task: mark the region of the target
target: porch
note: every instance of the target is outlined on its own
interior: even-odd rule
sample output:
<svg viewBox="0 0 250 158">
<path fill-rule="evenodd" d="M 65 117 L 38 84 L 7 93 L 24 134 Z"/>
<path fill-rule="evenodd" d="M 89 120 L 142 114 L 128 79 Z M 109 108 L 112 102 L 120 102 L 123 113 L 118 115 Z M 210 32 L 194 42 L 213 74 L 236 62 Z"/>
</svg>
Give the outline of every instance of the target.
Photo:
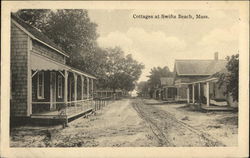
<svg viewBox="0 0 250 158">
<path fill-rule="evenodd" d="M 61 63 L 56 62 L 36 54 L 31 54 L 31 65 L 30 82 L 28 82 L 28 114 L 31 119 L 65 119 L 67 120 L 73 117 L 75 117 L 84 113 L 92 111 L 95 107 L 93 102 L 94 84 L 95 77 Z"/>
<path fill-rule="evenodd" d="M 203 111 L 233 111 L 238 110 L 235 108 L 230 106 L 230 105 L 228 101 L 229 95 L 225 94 L 225 87 L 226 86 L 222 85 L 219 86 L 217 78 L 207 78 L 209 79 L 205 79 L 191 83 L 187 84 L 187 103 L 190 104 L 198 104 Z"/>
<path fill-rule="evenodd" d="M 91 112 L 95 108 L 92 99 L 88 99 L 84 100 L 75 102 L 68 102 L 68 105 L 64 105 L 62 106 L 60 105 L 65 103 L 54 103 L 59 105 L 57 110 L 51 110 L 37 113 L 33 114 L 31 114 L 30 118 L 48 119 L 70 119 L 77 116 L 87 112 Z M 74 106 L 71 105 L 74 104 Z M 62 107 L 59 107 L 60 106 Z"/>
<path fill-rule="evenodd" d="M 176 96 L 177 96 L 177 88 L 173 86 L 164 86 L 162 92 L 162 100 L 170 101 L 174 101 Z"/>
</svg>

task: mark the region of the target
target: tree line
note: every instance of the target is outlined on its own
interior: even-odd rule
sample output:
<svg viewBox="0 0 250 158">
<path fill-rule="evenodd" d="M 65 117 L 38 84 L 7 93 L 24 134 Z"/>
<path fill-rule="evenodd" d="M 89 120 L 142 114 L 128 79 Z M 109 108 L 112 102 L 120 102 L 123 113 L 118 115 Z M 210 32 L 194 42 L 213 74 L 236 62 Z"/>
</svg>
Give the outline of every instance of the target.
<svg viewBox="0 0 250 158">
<path fill-rule="evenodd" d="M 60 9 L 56 10 L 44 9 L 23 9 L 18 11 L 14 14 L 16 15 L 27 23 L 36 28 L 52 40 L 56 44 L 69 54 L 69 57 L 66 62 L 69 65 L 83 71 L 98 77 L 97 88 L 102 89 L 110 89 L 114 90 L 119 89 L 130 91 L 134 89 L 136 82 L 139 78 L 145 65 L 133 59 L 132 54 L 125 55 L 125 52 L 120 47 L 102 48 L 98 45 L 97 40 L 98 36 L 97 29 L 98 25 L 91 20 L 86 9 Z"/>
<path fill-rule="evenodd" d="M 155 89 L 160 88 L 161 84 L 160 78 L 165 77 L 174 77 L 174 73 L 170 71 L 170 69 L 166 66 L 164 67 L 153 67 L 150 71 L 150 75 L 146 77 L 150 78 L 146 81 L 143 81 L 139 83 L 138 82 L 137 88 L 137 92 L 138 90 L 139 95 L 143 93 L 145 94 L 146 93 L 152 98 Z"/>
</svg>

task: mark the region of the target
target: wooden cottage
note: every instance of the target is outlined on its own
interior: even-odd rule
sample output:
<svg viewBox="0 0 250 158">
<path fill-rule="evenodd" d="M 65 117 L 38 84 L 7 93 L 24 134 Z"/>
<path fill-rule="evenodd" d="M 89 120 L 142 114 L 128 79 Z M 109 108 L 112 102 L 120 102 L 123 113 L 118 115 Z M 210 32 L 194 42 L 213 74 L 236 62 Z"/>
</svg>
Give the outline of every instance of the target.
<svg viewBox="0 0 250 158">
<path fill-rule="evenodd" d="M 35 118 L 51 118 L 55 119 L 62 115 L 68 118 L 72 117 L 87 110 L 92 108 L 91 102 L 93 97 L 94 83 L 95 77 L 91 75 L 66 65 L 66 59 L 70 56 L 55 44 L 37 29 L 31 26 L 23 21 L 15 15 L 11 15 L 11 90 L 10 113 L 11 118 L 18 118 L 22 117 Z"/>
<path fill-rule="evenodd" d="M 174 78 L 172 77 L 161 77 L 160 79 L 161 83 L 162 91 L 161 89 L 161 94 L 162 100 L 172 101 L 176 99 L 175 98 L 177 94 L 177 89 L 174 84 Z"/>
<path fill-rule="evenodd" d="M 228 100 L 232 100 L 225 93 L 225 85 L 219 86 L 218 81 L 218 77 L 213 76 L 218 72 L 225 71 L 225 67 L 228 61 L 218 59 L 218 53 L 215 53 L 215 56 L 213 60 L 176 60 L 174 69 L 175 75 L 175 84 L 177 87 L 177 100 L 185 100 L 189 103 L 197 103 L 206 104 L 207 106 L 211 105 L 224 106 L 228 105 Z"/>
<path fill-rule="evenodd" d="M 221 85 L 219 82 L 219 78 L 220 74 L 228 75 L 226 74 L 229 72 L 227 72 L 225 68 L 220 71 L 213 74 L 208 77 L 191 82 L 188 85 L 188 93 L 192 95 L 187 95 L 189 96 L 188 103 L 194 103 L 192 104 L 198 103 L 205 106 L 202 108 L 206 108 L 210 106 L 216 107 L 214 106 L 221 107 L 236 107 L 239 105 L 238 104 L 235 100 L 234 102 L 232 96 L 226 92 L 226 85 L 222 83 Z"/>
</svg>

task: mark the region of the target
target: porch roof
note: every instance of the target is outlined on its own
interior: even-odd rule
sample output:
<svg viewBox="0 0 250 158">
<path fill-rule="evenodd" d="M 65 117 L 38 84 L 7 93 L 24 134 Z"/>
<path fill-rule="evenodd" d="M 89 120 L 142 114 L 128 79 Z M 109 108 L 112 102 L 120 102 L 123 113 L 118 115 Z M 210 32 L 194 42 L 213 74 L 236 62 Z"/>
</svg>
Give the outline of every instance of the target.
<svg viewBox="0 0 250 158">
<path fill-rule="evenodd" d="M 78 74 L 82 75 L 89 78 L 96 79 L 98 79 L 97 78 L 89 74 L 85 73 L 81 71 L 66 65 L 53 60 L 43 56 L 33 53 L 31 53 L 30 56 L 30 61 L 31 61 L 30 65 L 32 70 L 41 70 L 45 71 L 49 70 L 60 71 L 66 70 L 67 71 L 74 72 Z"/>
</svg>

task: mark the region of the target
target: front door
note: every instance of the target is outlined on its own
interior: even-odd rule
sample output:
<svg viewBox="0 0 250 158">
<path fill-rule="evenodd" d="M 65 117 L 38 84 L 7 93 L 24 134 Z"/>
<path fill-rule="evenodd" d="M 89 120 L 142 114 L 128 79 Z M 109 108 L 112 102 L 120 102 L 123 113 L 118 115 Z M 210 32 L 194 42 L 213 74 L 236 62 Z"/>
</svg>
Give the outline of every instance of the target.
<svg viewBox="0 0 250 158">
<path fill-rule="evenodd" d="M 55 110 L 56 108 L 56 74 L 55 72 L 51 72 L 50 75 L 50 110 Z"/>
</svg>

